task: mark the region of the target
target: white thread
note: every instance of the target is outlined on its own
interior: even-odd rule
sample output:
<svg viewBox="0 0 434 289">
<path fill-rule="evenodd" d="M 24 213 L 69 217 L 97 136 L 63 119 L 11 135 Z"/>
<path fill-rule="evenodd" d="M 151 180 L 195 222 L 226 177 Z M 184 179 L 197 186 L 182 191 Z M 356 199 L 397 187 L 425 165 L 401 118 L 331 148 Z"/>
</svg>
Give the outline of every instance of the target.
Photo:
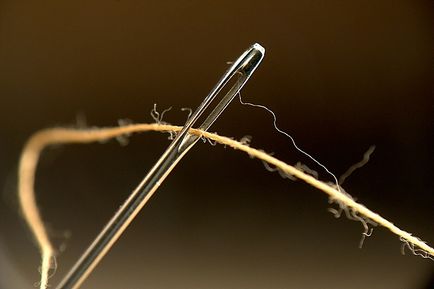
<svg viewBox="0 0 434 289">
<path fill-rule="evenodd" d="M 321 163 L 308 153 L 303 150 L 297 146 L 293 137 L 284 131 L 277 127 L 277 118 L 275 114 L 272 110 L 267 107 L 263 105 L 250 103 L 251 102 L 245 102 L 243 101 L 240 93 L 238 93 L 240 104 L 254 107 L 261 108 L 267 111 L 272 115 L 273 119 L 273 125 L 276 130 L 280 133 L 284 135 L 289 138 L 296 149 L 297 150 L 309 158 L 325 170 L 328 174 L 332 176 L 335 181 L 336 186 L 338 191 L 340 191 L 340 186 L 337 178 L 326 166 Z"/>
</svg>

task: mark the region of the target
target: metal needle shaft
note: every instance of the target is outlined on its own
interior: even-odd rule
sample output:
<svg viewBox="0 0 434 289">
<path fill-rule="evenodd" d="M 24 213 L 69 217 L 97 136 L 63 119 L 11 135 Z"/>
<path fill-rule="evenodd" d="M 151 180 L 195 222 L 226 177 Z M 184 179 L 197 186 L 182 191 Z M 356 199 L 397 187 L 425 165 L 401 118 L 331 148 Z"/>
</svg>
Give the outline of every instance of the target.
<svg viewBox="0 0 434 289">
<path fill-rule="evenodd" d="M 204 112 L 215 99 L 218 94 L 228 83 L 234 77 L 238 77 L 235 83 L 209 114 L 198 128 L 205 131 L 211 126 L 248 80 L 261 61 L 266 50 L 258 44 L 254 44 L 239 57 L 227 71 L 192 115 L 187 121 L 183 128 L 172 142 L 167 149 L 141 182 L 115 214 L 83 254 L 56 289 L 75 289 L 79 287 L 106 254 L 157 189 L 172 170 L 181 159 L 195 143 L 199 140 L 198 136 L 189 134 L 189 130 L 204 114 Z"/>
</svg>

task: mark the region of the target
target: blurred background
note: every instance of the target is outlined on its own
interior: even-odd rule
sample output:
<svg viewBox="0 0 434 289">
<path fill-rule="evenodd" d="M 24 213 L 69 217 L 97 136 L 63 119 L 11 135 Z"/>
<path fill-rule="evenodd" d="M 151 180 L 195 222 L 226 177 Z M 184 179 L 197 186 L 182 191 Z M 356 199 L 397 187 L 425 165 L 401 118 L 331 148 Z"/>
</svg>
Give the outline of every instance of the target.
<svg viewBox="0 0 434 289">
<path fill-rule="evenodd" d="M 32 288 L 38 280 L 39 254 L 26 225 L 20 216 L 16 195 L 17 167 L 20 152 L 27 138 L 38 129 L 55 126 L 115 126 L 120 118 L 138 122 L 151 122 L 150 111 L 156 102 L 160 111 L 172 105 L 164 120 L 181 126 L 187 118 L 181 107 L 196 108 L 232 61 L 255 41 L 267 48 L 265 59 L 242 92 L 243 100 L 267 105 L 277 114 L 279 126 L 295 138 L 299 146 L 312 154 L 338 176 L 359 160 L 370 145 L 377 145 L 371 161 L 347 180 L 344 186 L 358 201 L 433 245 L 434 241 L 433 147 L 434 143 L 433 3 L 427 0 L 329 1 L 69 1 L 3 1 L 0 6 L 0 288 Z M 177 288 L 181 289 L 308 288 L 433 288 L 434 262 L 400 252 L 401 241 L 385 229 L 376 228 L 361 250 L 358 245 L 363 229 L 360 224 L 343 218 L 337 220 L 329 213 L 326 195 L 300 182 L 290 181 L 266 170 L 261 162 L 228 148 L 199 143 L 182 161 L 81 288 Z M 130 137 L 127 147 L 114 140 L 104 144 L 55 146 L 44 151 L 37 173 L 36 191 L 39 205 L 56 247 L 64 249 L 58 258 L 58 271 L 50 281 L 54 288 L 84 250 L 169 144 L 166 134 L 144 133 Z M 331 181 L 330 176 L 294 149 L 289 140 L 273 130 L 271 117 L 266 111 L 244 106 L 235 100 L 210 130 L 239 139 L 246 135 L 253 135 L 252 146 L 262 149 L 291 164 L 301 161 L 319 172 L 321 180 Z"/>
</svg>

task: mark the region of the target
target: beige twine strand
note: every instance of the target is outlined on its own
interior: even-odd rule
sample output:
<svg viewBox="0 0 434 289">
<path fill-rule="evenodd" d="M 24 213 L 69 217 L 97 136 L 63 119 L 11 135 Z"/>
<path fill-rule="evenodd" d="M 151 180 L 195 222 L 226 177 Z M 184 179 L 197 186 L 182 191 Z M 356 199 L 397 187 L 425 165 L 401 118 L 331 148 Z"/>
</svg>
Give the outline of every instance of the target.
<svg viewBox="0 0 434 289">
<path fill-rule="evenodd" d="M 29 139 L 24 148 L 20 159 L 18 192 L 20 205 L 24 218 L 28 224 L 35 238 L 41 254 L 41 270 L 40 289 L 48 288 L 49 273 L 55 263 L 55 250 L 52 245 L 37 206 L 34 189 L 36 167 L 42 150 L 49 145 L 71 143 L 88 143 L 110 139 L 122 135 L 137 132 L 153 131 L 166 132 L 179 132 L 183 127 L 163 124 L 134 124 L 121 127 L 90 129 L 78 129 L 56 128 L 42 130 L 36 133 Z M 423 251 L 431 259 L 434 255 L 434 249 L 410 233 L 402 230 L 389 221 L 360 204 L 356 202 L 349 196 L 341 192 L 335 188 L 311 176 L 296 168 L 281 161 L 262 151 L 255 149 L 230 138 L 194 129 L 191 129 L 189 133 L 204 137 L 237 150 L 243 151 L 252 157 L 260 159 L 301 180 L 329 195 L 331 199 L 342 203 L 361 215 L 388 229 L 395 234 L 399 236 L 401 240 Z"/>
</svg>

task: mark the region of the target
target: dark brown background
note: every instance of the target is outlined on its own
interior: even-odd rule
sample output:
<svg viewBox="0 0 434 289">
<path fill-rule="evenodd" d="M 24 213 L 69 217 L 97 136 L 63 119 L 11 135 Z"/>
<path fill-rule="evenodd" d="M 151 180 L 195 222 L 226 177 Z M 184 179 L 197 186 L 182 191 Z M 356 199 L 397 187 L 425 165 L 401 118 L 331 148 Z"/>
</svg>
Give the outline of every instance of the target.
<svg viewBox="0 0 434 289">
<path fill-rule="evenodd" d="M 377 146 L 371 162 L 352 176 L 345 186 L 359 201 L 434 245 L 433 216 L 433 47 L 432 2 L 411 0 L 377 1 L 80 1 L 4 1 L 0 1 L 0 185 L 3 191 L 0 207 L 0 288 L 30 288 L 38 278 L 38 252 L 26 227 L 18 213 L 16 197 L 16 173 L 19 154 L 25 140 L 37 129 L 58 125 L 73 126 L 84 116 L 89 126 L 112 126 L 125 117 L 139 123 L 152 121 L 149 112 L 155 102 L 160 109 L 173 106 L 173 111 L 167 114 L 166 121 L 181 125 L 187 116 L 179 108 L 197 106 L 232 61 L 253 42 L 258 42 L 267 48 L 265 60 L 243 91 L 244 100 L 265 104 L 276 112 L 280 127 L 293 135 L 300 146 L 314 155 L 338 175 L 358 160 L 372 143 Z M 291 182 L 266 171 L 260 162 L 234 151 L 200 143 L 189 153 L 86 282 L 82 288 L 184 288 L 188 289 L 303 288 L 429 288 L 433 270 L 433 262 L 409 255 L 401 256 L 399 239 L 384 229 L 376 229 L 360 251 L 357 246 L 362 232 L 360 224 L 343 219 L 335 220 L 327 210 L 327 199 L 324 194 L 299 182 Z M 57 245 L 66 244 L 66 250 L 58 258 L 59 270 L 50 283 L 55 286 L 84 249 L 168 145 L 166 135 L 147 133 L 132 137 L 127 147 L 113 141 L 106 144 L 63 146 L 46 150 L 38 170 L 36 187 L 40 206 Z M 271 116 L 264 111 L 242 106 L 235 100 L 210 130 L 238 138 L 252 134 L 254 147 L 262 148 L 291 163 L 301 161 L 320 171 L 323 181 L 331 178 L 293 149 L 290 141 L 273 130 Z M 66 229 L 73 235 L 66 240 L 60 236 Z"/>
</svg>

